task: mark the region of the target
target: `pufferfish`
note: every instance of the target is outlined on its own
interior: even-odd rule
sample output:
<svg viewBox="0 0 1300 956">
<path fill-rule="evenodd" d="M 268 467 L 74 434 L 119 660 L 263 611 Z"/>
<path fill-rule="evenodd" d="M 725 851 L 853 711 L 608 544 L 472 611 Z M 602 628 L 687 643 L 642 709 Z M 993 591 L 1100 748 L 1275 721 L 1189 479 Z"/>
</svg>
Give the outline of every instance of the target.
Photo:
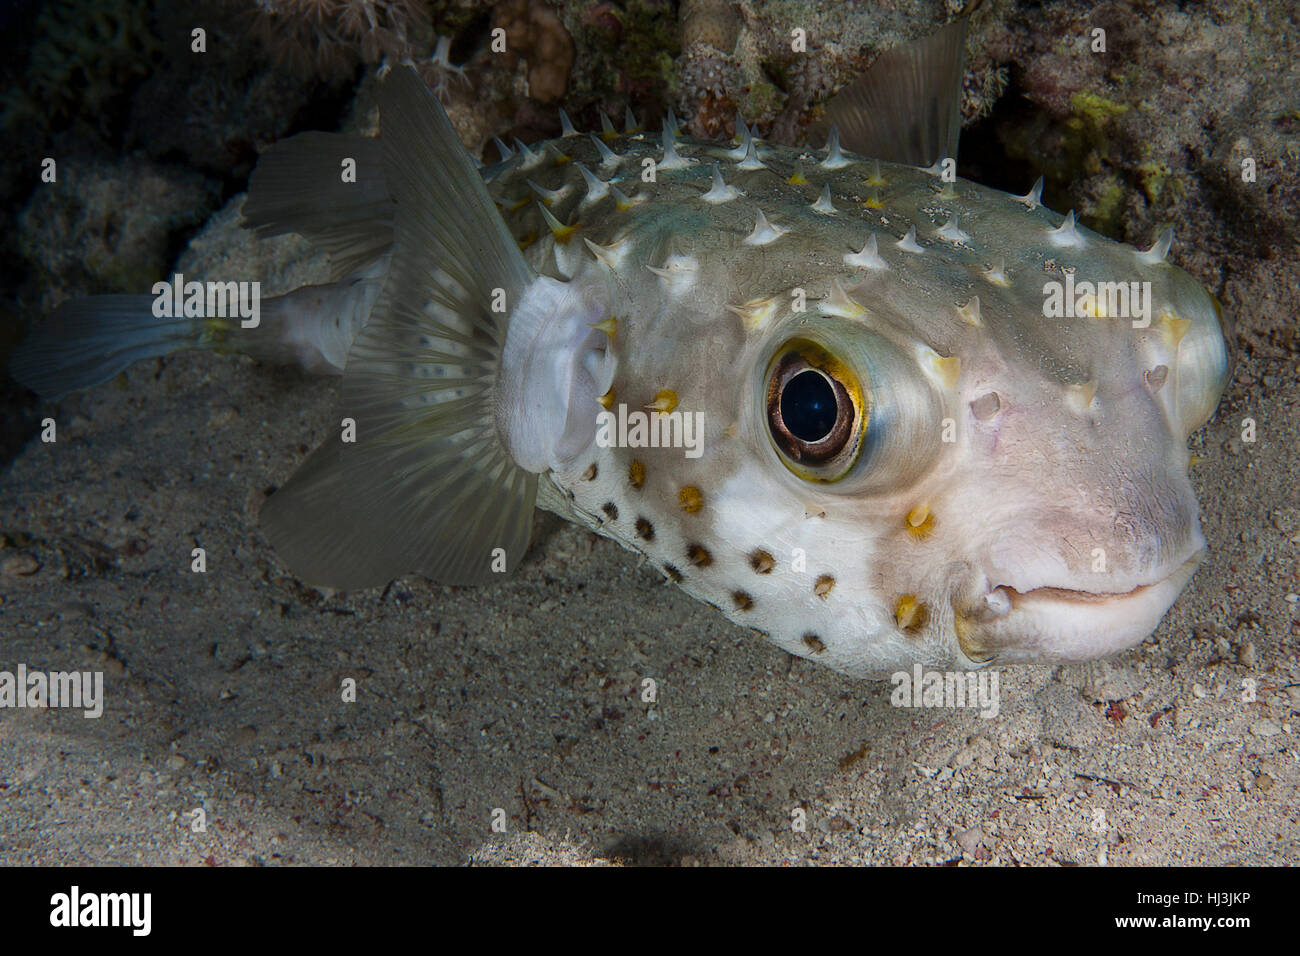
<svg viewBox="0 0 1300 956">
<path fill-rule="evenodd" d="M 630 128 L 582 135 L 565 118 L 560 138 L 510 149 L 481 174 L 415 72 L 395 68 L 381 85 L 379 139 L 309 132 L 270 149 L 253 175 L 244 223 L 264 235 L 296 231 L 331 253 L 334 281 L 268 301 L 256 330 L 219 318 L 153 319 L 148 296 L 97 297 L 66 305 L 38 330 L 14 359 L 15 376 L 49 397 L 102 380 L 141 357 L 201 345 L 342 372 L 339 430 L 266 502 L 259 520 L 276 553 L 304 581 L 345 589 L 379 586 L 410 571 L 456 586 L 492 583 L 515 568 L 526 552 L 535 507 L 551 510 L 639 553 L 686 593 L 796 654 L 856 677 L 879 677 L 915 664 L 951 668 L 1093 659 L 1131 647 L 1149 635 L 1190 579 L 1204 551 L 1185 440 L 1211 416 L 1226 382 L 1227 356 L 1217 301 L 1167 258 L 1168 234 L 1144 251 L 1105 238 L 1041 205 L 1041 185 L 1016 197 L 952 176 L 965 29 L 958 23 L 925 40 L 888 52 L 828 109 L 836 123 L 825 149 L 805 150 L 764 143 L 739 121 L 736 142 L 718 144 L 685 137 L 670 116 L 660 136 Z M 1146 294 L 1140 319 L 1098 294 L 1057 316 L 1044 315 L 1051 284 L 1119 283 Z M 338 173 L 352 159 L 355 183 Z"/>
</svg>

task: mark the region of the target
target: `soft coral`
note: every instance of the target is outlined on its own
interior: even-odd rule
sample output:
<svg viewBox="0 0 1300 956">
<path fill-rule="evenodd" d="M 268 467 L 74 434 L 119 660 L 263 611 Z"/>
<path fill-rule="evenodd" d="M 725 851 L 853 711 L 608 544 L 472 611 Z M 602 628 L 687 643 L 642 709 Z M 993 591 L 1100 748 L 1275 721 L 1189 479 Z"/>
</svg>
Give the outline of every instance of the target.
<svg viewBox="0 0 1300 956">
<path fill-rule="evenodd" d="M 430 28 L 429 12 L 422 0 L 252 0 L 257 33 L 279 60 L 301 70 L 318 73 L 329 73 L 355 64 L 358 60 L 374 64 L 385 58 L 397 60 L 411 58 L 413 44 L 420 41 Z"/>
</svg>

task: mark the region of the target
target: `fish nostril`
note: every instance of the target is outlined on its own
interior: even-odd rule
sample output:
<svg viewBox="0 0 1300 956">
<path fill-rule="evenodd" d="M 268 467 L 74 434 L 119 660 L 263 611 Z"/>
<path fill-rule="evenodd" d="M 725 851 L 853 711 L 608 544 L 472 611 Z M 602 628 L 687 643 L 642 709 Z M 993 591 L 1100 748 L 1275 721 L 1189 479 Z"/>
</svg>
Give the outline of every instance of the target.
<svg viewBox="0 0 1300 956">
<path fill-rule="evenodd" d="M 970 402 L 971 411 L 977 419 L 982 421 L 990 419 L 999 412 L 1001 405 L 1000 398 L 997 392 L 989 392 Z"/>
<path fill-rule="evenodd" d="M 1011 611 L 1011 599 L 1005 588 L 998 587 L 991 590 L 984 598 L 986 614 L 991 617 L 1003 617 Z"/>
</svg>

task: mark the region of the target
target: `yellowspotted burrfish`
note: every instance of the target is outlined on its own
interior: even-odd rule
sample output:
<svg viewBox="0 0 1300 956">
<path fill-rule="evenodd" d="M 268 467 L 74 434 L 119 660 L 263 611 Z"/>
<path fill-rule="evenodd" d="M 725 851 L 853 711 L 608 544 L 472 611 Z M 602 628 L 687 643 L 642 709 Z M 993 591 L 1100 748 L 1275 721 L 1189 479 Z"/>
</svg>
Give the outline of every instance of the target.
<svg viewBox="0 0 1300 956">
<path fill-rule="evenodd" d="M 739 120 L 733 142 L 689 139 L 670 117 L 662 132 L 572 129 L 544 144 L 500 146 L 504 161 L 478 172 L 434 98 L 409 68 L 394 69 L 381 85 L 379 139 L 310 132 L 271 148 L 252 178 L 244 223 L 264 235 L 296 231 L 331 252 L 334 281 L 265 302 L 256 329 L 222 317 L 157 318 L 147 296 L 98 297 L 67 304 L 40 327 L 14 360 L 15 375 L 49 397 L 102 380 L 141 357 L 201 345 L 342 372 L 340 419 L 354 423 L 313 453 L 264 506 L 260 524 L 282 560 L 307 583 L 350 589 L 380 585 L 412 571 L 446 584 L 489 584 L 514 569 L 526 552 L 535 507 L 547 508 L 639 553 L 682 590 L 789 651 L 853 676 L 882 676 L 904 667 L 1079 661 L 1122 651 L 1148 636 L 1190 579 L 1204 551 L 1185 440 L 1214 412 L 1228 363 L 1216 300 L 1169 260 L 1167 233 L 1143 251 L 1105 238 L 1042 205 L 1040 187 L 1014 197 L 953 176 L 964 31 L 960 23 L 886 55 L 827 108 L 836 124 L 824 149 L 798 149 L 762 142 Z M 341 182 L 340 163 L 355 159 L 356 182 Z"/>
</svg>

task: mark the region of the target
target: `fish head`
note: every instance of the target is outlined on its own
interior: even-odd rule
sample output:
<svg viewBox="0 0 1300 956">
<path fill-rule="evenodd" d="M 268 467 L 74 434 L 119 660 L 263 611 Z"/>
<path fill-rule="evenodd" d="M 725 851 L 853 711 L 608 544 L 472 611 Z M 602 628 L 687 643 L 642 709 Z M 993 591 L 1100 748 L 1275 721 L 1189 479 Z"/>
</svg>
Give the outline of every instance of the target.
<svg viewBox="0 0 1300 956">
<path fill-rule="evenodd" d="M 774 324 L 747 351 L 742 389 L 713 397 L 738 424 L 728 470 L 697 481 L 715 511 L 708 539 L 745 558 L 739 572 L 748 596 L 741 618 L 796 652 L 854 674 L 876 674 L 917 660 L 944 665 L 1085 660 L 1113 653 L 1147 637 L 1189 580 L 1204 549 L 1184 440 L 1212 410 L 1223 385 L 1223 351 L 1212 300 L 1178 272 L 1161 286 L 1167 308 L 1147 332 L 1090 315 L 1048 321 L 1038 302 L 1019 312 L 996 310 L 952 339 L 926 326 L 953 326 L 951 313 L 934 323 L 919 318 L 906 294 L 868 283 L 846 298 L 863 306 L 864 315 L 791 314 Z"/>
<path fill-rule="evenodd" d="M 1002 194 L 964 182 L 941 198 L 924 170 L 885 166 L 884 179 L 913 206 L 870 214 L 871 253 L 844 254 L 861 246 L 864 221 L 829 219 L 801 194 L 797 207 L 781 189 L 798 168 L 738 177 L 745 197 L 711 207 L 699 197 L 710 186 L 704 163 L 657 187 L 661 195 L 595 233 L 594 262 L 561 269 L 571 289 L 582 288 L 588 324 L 608 313 L 618 325 L 587 362 L 598 403 L 549 474 L 573 516 L 643 554 L 684 590 L 795 654 L 858 677 L 880 677 L 915 664 L 952 667 L 1087 660 L 1133 645 L 1151 632 L 1190 578 L 1203 548 L 1184 440 L 1212 413 L 1226 378 L 1226 354 L 1214 300 L 1180 269 Z M 1050 282 L 1145 281 L 1142 318 L 1119 317 L 1101 299 L 1055 316 L 1045 306 Z M 864 191 L 846 176 L 829 184 L 837 209 Z M 538 261 L 568 262 L 557 247 L 538 251 Z M 957 209 L 969 234 L 942 224 Z M 1070 246 L 1054 243 L 1068 224 Z"/>
</svg>

